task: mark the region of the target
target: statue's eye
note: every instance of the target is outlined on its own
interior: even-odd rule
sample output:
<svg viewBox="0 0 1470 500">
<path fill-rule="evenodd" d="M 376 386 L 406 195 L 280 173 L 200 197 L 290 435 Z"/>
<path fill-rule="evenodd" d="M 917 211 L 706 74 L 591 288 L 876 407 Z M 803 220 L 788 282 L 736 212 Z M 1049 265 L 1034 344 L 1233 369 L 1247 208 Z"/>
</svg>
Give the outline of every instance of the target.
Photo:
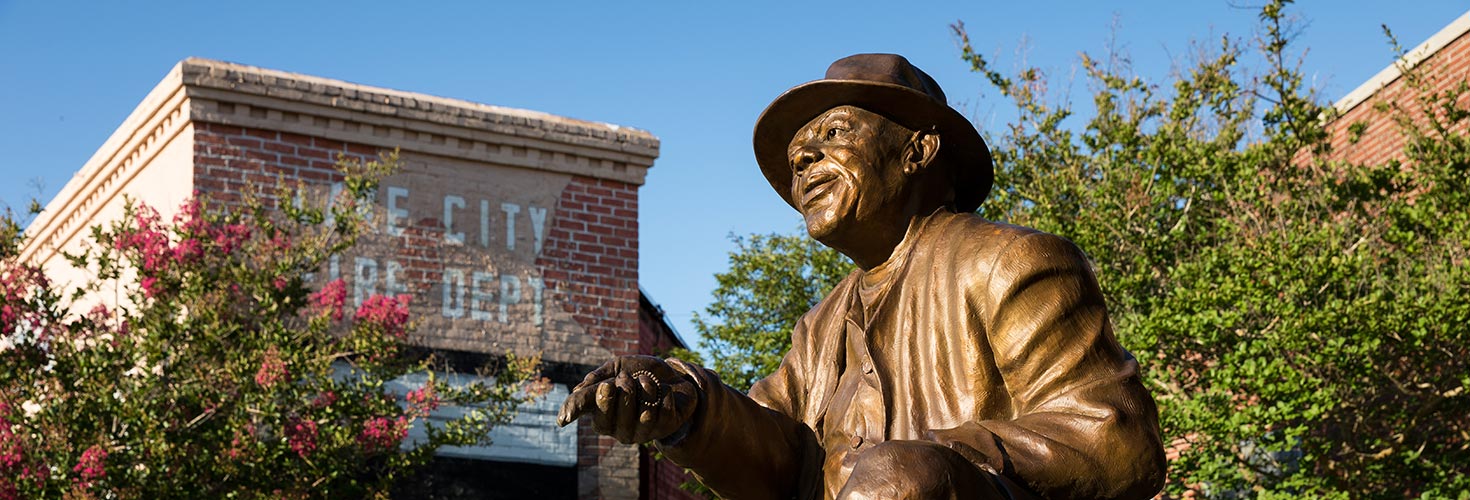
<svg viewBox="0 0 1470 500">
<path fill-rule="evenodd" d="M 830 140 L 834 139 L 840 135 L 844 130 L 839 127 L 834 127 L 828 129 L 826 133 L 826 139 Z"/>
</svg>

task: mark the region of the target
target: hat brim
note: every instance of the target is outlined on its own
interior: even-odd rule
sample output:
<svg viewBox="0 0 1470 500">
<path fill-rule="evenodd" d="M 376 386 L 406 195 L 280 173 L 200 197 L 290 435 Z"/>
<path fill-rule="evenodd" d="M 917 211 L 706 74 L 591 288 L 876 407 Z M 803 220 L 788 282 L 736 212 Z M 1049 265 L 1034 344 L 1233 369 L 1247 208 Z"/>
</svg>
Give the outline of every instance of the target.
<svg viewBox="0 0 1470 500">
<path fill-rule="evenodd" d="M 988 148 L 973 124 L 948 105 L 937 102 L 924 94 L 903 86 L 862 80 L 817 80 L 792 88 L 775 99 L 764 111 L 757 121 L 754 132 L 754 149 L 757 161 L 769 183 L 788 204 L 796 208 L 791 192 L 791 171 L 788 153 L 790 142 L 798 130 L 814 118 L 835 107 L 849 105 L 877 113 L 911 129 L 936 126 L 941 138 L 940 160 L 954 171 L 955 209 L 961 212 L 975 211 L 988 195 L 993 183 L 993 162 Z"/>
</svg>

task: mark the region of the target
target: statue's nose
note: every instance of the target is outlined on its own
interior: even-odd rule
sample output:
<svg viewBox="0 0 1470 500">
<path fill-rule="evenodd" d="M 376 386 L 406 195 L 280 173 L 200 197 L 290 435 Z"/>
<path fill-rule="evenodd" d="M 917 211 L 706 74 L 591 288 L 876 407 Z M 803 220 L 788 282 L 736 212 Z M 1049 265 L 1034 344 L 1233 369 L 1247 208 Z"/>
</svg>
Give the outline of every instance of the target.
<svg viewBox="0 0 1470 500">
<path fill-rule="evenodd" d="M 794 153 L 792 158 L 792 162 L 795 172 L 799 174 L 805 171 L 811 165 L 823 159 L 824 154 L 815 147 L 805 146 L 797 149 Z"/>
</svg>

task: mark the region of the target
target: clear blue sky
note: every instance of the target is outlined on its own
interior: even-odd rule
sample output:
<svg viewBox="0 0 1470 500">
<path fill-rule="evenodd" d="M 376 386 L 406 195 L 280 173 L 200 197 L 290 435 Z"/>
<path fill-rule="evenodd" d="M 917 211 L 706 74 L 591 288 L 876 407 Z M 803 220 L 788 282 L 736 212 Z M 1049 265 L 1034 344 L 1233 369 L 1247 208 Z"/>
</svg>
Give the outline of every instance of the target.
<svg viewBox="0 0 1470 500">
<path fill-rule="evenodd" d="M 1079 53 L 1104 54 L 1112 27 L 1139 74 L 1155 82 L 1166 78 L 1172 62 L 1188 53 L 1191 40 L 1252 37 L 1258 3 L 1247 0 L 1036 1 L 900 2 L 432 2 L 399 3 L 254 0 L 245 2 L 0 0 L 0 202 L 21 208 L 38 180 L 43 201 L 54 195 L 177 61 L 197 56 L 647 129 L 662 139 L 662 153 L 641 191 L 641 283 L 690 341 L 696 340 L 688 319 L 709 302 L 714 273 L 725 269 L 730 234 L 796 231 L 799 220 L 758 175 L 749 144 L 753 121 L 770 100 L 790 86 L 820 77 L 831 60 L 859 52 L 900 52 L 936 78 L 956 105 L 992 131 L 1004 125 L 1006 104 L 961 62 L 948 25 L 965 21 L 976 46 L 1003 69 L 1025 62 L 1048 70 L 1057 86 L 1071 80 Z M 1291 9 L 1305 27 L 1298 48 L 1306 50 L 1306 73 L 1332 101 L 1388 65 L 1392 56 L 1378 25 L 1388 24 L 1407 47 L 1417 45 L 1470 8 L 1464 1 L 1305 0 Z M 1078 83 L 1071 95 L 1085 101 L 1086 87 Z"/>
</svg>

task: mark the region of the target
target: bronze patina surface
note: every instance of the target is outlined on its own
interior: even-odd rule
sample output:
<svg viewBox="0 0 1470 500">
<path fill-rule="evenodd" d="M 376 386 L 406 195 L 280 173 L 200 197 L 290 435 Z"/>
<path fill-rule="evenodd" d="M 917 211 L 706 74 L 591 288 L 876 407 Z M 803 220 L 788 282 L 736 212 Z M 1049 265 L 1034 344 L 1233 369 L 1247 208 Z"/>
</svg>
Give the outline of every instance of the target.
<svg viewBox="0 0 1470 500">
<path fill-rule="evenodd" d="M 1162 487 L 1165 466 L 1156 406 L 1140 382 L 1137 362 L 1116 341 L 1101 292 L 1084 254 L 1067 240 L 1035 230 L 987 221 L 972 213 L 990 191 L 993 168 L 986 144 L 970 123 L 947 105 L 942 91 L 930 77 L 896 54 L 860 54 L 834 62 L 824 79 L 797 86 L 773 101 L 754 130 L 756 157 L 769 183 L 801 214 L 812 237 L 850 257 L 859 267 L 798 322 L 790 349 L 779 368 L 744 395 L 723 384 L 711 371 L 679 361 L 637 356 L 620 357 L 593 371 L 570 395 L 558 420 L 562 425 L 589 414 L 595 431 L 628 443 L 653 441 L 669 458 L 693 471 L 720 496 L 733 499 L 1149 498 Z"/>
</svg>

